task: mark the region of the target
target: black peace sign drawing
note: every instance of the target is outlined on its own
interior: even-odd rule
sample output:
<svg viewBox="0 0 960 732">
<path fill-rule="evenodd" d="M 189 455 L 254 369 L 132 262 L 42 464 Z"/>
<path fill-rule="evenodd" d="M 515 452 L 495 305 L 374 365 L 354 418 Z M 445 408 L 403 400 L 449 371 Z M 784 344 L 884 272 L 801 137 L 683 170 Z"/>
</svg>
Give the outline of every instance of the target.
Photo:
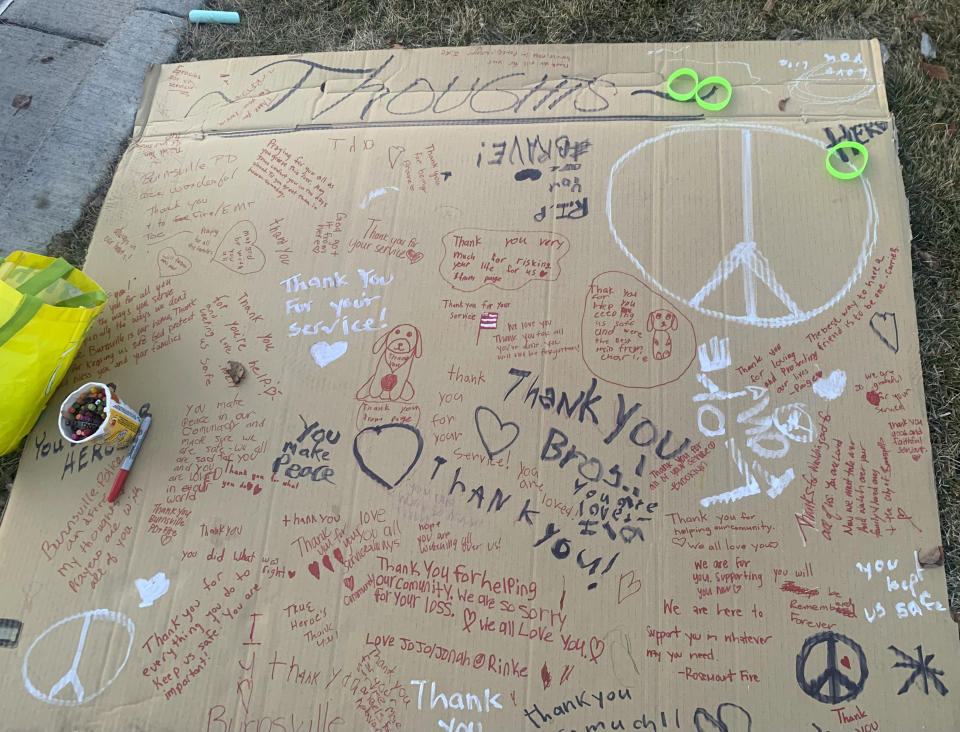
<svg viewBox="0 0 960 732">
<path fill-rule="evenodd" d="M 860 645 L 846 636 L 830 631 L 826 631 L 811 636 L 804 642 L 796 661 L 796 678 L 802 690 L 811 697 L 825 704 L 834 704 L 857 697 L 864 687 L 868 674 L 866 658 Z M 822 672 L 811 678 L 806 670 L 812 652 L 821 646 L 825 646 L 825 656 L 823 665 L 815 664 L 816 668 L 825 668 Z M 854 671 L 854 662 L 859 672 L 859 678 L 854 679 L 847 675 L 838 665 L 847 671 Z M 848 650 L 840 650 L 843 655 L 838 659 L 838 643 L 846 646 Z M 851 655 L 855 657 L 854 661 L 849 660 Z M 818 650 L 817 658 L 821 657 Z"/>
</svg>

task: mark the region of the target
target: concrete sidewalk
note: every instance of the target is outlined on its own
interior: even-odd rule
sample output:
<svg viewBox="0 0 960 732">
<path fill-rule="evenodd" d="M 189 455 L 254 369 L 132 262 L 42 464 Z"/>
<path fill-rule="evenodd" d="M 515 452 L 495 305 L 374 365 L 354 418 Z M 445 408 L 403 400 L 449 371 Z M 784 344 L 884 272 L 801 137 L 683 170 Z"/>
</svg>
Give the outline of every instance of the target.
<svg viewBox="0 0 960 732">
<path fill-rule="evenodd" d="M 42 253 L 53 235 L 72 228 L 87 202 L 130 137 L 144 77 L 150 64 L 167 62 L 173 56 L 189 10 L 203 5 L 200 0 L 0 0 L 0 259 L 18 248 Z M 19 95 L 31 97 L 29 106 L 17 110 L 12 101 Z"/>
</svg>

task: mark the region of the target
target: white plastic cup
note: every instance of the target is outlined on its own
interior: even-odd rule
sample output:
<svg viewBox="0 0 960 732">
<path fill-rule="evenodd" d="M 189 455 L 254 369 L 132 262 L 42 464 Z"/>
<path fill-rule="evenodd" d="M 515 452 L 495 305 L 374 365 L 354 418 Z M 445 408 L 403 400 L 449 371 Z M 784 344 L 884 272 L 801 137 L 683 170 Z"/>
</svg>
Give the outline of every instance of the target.
<svg viewBox="0 0 960 732">
<path fill-rule="evenodd" d="M 59 428 L 62 436 L 71 444 L 77 445 L 99 443 L 122 447 L 131 444 L 140 428 L 141 419 L 138 413 L 117 397 L 110 387 L 101 382 L 89 382 L 72 392 L 61 405 L 60 410 Z M 106 406 L 104 412 L 104 420 L 97 430 L 90 435 L 79 440 L 73 439 L 74 431 L 67 426 L 67 421 L 75 418 L 68 411 L 79 399 L 88 394 L 93 387 L 102 390 L 106 396 Z"/>
</svg>

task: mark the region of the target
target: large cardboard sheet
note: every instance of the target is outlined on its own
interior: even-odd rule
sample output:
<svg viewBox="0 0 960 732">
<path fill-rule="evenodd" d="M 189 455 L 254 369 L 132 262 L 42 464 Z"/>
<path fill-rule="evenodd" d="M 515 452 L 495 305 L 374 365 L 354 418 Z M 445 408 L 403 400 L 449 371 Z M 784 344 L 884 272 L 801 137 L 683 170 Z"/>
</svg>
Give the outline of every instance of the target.
<svg viewBox="0 0 960 732">
<path fill-rule="evenodd" d="M 62 390 L 92 378 L 115 382 L 122 399 L 152 415 L 153 425 L 119 502 L 104 502 L 123 453 L 63 445 L 50 409 L 29 438 L 9 510 L 0 530 L 4 586 L 0 615 L 23 623 L 18 645 L 0 650 L 3 729 L 243 732 L 446 730 L 956 730 L 959 662 L 941 567 L 921 567 L 921 555 L 940 544 L 911 285 L 908 218 L 876 42 L 460 48 L 259 58 L 164 66 L 149 76 L 135 139 L 119 166 L 90 250 L 86 270 L 112 292 Z M 682 66 L 731 81 L 733 101 L 719 113 L 665 97 L 667 76 Z M 842 138 L 865 143 L 870 159 L 863 177 L 841 182 L 825 172 L 826 148 Z M 230 360 L 246 367 L 239 385 L 225 371 Z"/>
</svg>

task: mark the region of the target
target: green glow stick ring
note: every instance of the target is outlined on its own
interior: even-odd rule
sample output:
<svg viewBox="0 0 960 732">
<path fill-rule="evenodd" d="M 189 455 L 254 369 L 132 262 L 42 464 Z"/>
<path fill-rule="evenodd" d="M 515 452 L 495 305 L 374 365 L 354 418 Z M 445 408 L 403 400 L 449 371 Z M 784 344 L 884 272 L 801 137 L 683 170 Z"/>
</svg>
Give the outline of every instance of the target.
<svg viewBox="0 0 960 732">
<path fill-rule="evenodd" d="M 732 97 L 732 88 L 730 82 L 724 78 L 719 76 L 711 76 L 699 82 L 694 90 L 694 95 L 698 104 L 705 109 L 713 111 L 717 111 L 726 107 L 729 103 Z M 700 91 L 707 86 L 713 85 L 718 85 L 726 90 L 726 98 L 720 102 L 710 102 L 706 101 L 700 97 Z"/>
<path fill-rule="evenodd" d="M 828 149 L 828 153 L 825 160 L 825 165 L 828 172 L 836 178 L 843 180 L 849 180 L 859 177 L 865 169 L 868 159 L 868 151 L 864 145 L 855 141 L 847 140 L 840 142 Z M 840 171 L 832 166 L 831 159 L 835 151 L 845 148 L 854 150 L 860 153 L 863 158 L 863 164 L 860 168 L 850 172 L 846 172 Z"/>
<path fill-rule="evenodd" d="M 677 101 L 687 101 L 693 98 L 699 82 L 698 76 L 694 70 L 689 68 L 680 68 L 673 72 L 668 78 L 666 85 L 667 92 L 670 97 Z M 690 77 L 693 81 L 694 87 L 688 92 L 682 93 L 675 91 L 672 87 L 674 81 L 683 76 Z"/>
</svg>

